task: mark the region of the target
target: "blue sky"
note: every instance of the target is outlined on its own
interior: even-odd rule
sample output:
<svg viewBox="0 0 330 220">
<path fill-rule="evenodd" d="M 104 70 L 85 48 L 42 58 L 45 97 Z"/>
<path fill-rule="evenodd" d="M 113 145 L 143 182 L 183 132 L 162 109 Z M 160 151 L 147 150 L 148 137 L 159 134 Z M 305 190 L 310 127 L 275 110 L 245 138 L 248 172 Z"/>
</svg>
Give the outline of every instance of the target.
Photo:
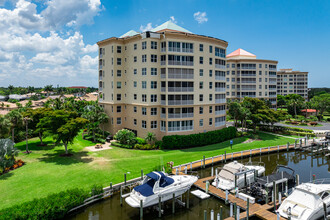
<svg viewBox="0 0 330 220">
<path fill-rule="evenodd" d="M 119 36 L 131 29 L 139 31 L 154 27 L 170 19 L 194 33 L 216 37 L 229 42 L 228 53 L 240 48 L 247 50 L 262 59 L 273 59 L 279 61 L 278 67 L 310 72 L 309 79 L 309 87 L 329 87 L 330 77 L 330 69 L 327 65 L 330 61 L 330 1 L 326 0 L 300 1 L 292 0 L 288 1 L 256 0 L 180 1 L 140 1 L 68 0 L 33 1 L 23 0 L 0 0 L 0 86 L 17 85 L 25 86 L 29 85 L 42 86 L 49 84 L 65 86 L 78 85 L 97 86 L 97 41 L 114 36 Z"/>
</svg>

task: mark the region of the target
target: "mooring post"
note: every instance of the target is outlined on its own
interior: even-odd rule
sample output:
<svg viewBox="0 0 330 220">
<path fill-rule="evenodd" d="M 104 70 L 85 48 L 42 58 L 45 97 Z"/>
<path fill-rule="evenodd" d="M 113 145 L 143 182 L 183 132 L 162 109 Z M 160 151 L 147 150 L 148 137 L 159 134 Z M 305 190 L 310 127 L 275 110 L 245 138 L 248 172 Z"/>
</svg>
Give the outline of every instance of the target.
<svg viewBox="0 0 330 220">
<path fill-rule="evenodd" d="M 324 215 L 324 219 L 326 220 L 327 218 L 327 207 L 326 203 L 323 202 Z"/>
<path fill-rule="evenodd" d="M 217 220 L 220 220 L 220 213 L 217 213 Z"/>
<path fill-rule="evenodd" d="M 243 151 L 241 151 L 241 160 L 243 157 Z"/>
<path fill-rule="evenodd" d="M 234 203 L 234 219 L 237 220 L 237 205 L 238 204 Z"/>
<path fill-rule="evenodd" d="M 270 148 L 269 146 L 268 149 L 268 153 L 269 155 Z"/>
<path fill-rule="evenodd" d="M 316 176 L 317 175 L 313 174 L 313 184 L 315 184 Z"/>
<path fill-rule="evenodd" d="M 178 175 L 178 168 L 176 168 L 175 171 L 176 175 Z"/>
<path fill-rule="evenodd" d="M 226 162 L 226 150 L 224 155 L 225 159 L 225 164 Z"/>
<path fill-rule="evenodd" d="M 234 204 L 230 203 L 230 217 L 234 216 L 233 215 L 233 205 Z"/>
<path fill-rule="evenodd" d="M 235 183 L 234 181 L 235 185 L 235 189 L 237 186 L 237 175 L 235 175 L 234 179 L 235 177 Z"/>
<path fill-rule="evenodd" d="M 288 194 L 288 180 L 286 180 L 285 187 L 285 195 L 287 198 Z"/>
<path fill-rule="evenodd" d="M 257 170 L 254 170 L 254 181 L 256 181 L 257 177 Z"/>
<path fill-rule="evenodd" d="M 189 199 L 190 189 L 187 190 L 186 201 L 186 206 L 188 210 L 189 208 Z"/>
<path fill-rule="evenodd" d="M 203 168 L 205 168 L 205 156 L 203 156 Z"/>
<path fill-rule="evenodd" d="M 252 154 L 252 150 L 250 148 L 250 158 Z"/>
<path fill-rule="evenodd" d="M 159 215 L 158 215 L 160 219 L 161 217 L 161 196 L 159 196 L 159 205 L 158 203 Z"/>
<path fill-rule="evenodd" d="M 296 149 L 296 140 L 294 144 L 294 149 Z"/>
<path fill-rule="evenodd" d="M 268 187 L 266 187 L 266 204 L 270 203 L 269 202 L 269 198 L 268 195 L 269 191 Z"/>
<path fill-rule="evenodd" d="M 172 214 L 176 213 L 175 212 L 175 193 L 173 193 L 172 202 Z"/>
<path fill-rule="evenodd" d="M 207 220 L 207 212 L 208 211 L 204 210 L 204 220 Z"/>
<path fill-rule="evenodd" d="M 210 219 L 213 220 L 214 220 L 214 210 L 212 208 L 210 215 Z"/>
<path fill-rule="evenodd" d="M 249 220 L 249 198 L 247 198 L 247 206 L 246 211 L 247 215 L 246 213 L 246 219 Z"/>
<path fill-rule="evenodd" d="M 190 169 L 192 172 L 192 162 L 190 162 Z"/>
<path fill-rule="evenodd" d="M 220 220 L 224 220 L 223 219 L 222 215 L 223 217 L 222 210 L 222 206 L 220 206 L 220 214 L 219 212 L 220 216 Z"/>
<path fill-rule="evenodd" d="M 120 186 L 120 205 L 122 206 L 123 201 L 121 200 L 123 200 L 122 195 L 122 186 Z"/>
<path fill-rule="evenodd" d="M 279 205 L 281 205 L 281 196 L 282 196 L 280 191 L 279 193 L 278 191 L 278 197 Z"/>
<path fill-rule="evenodd" d="M 247 186 L 247 175 L 245 171 L 244 176 L 244 186 Z"/>
<path fill-rule="evenodd" d="M 225 191 L 226 197 L 225 204 L 228 204 L 228 190 Z"/>
<path fill-rule="evenodd" d="M 214 174 L 214 168 L 212 166 L 211 171 L 211 175 L 213 178 Z"/>
<path fill-rule="evenodd" d="M 287 144 L 287 151 L 289 151 L 289 141 Z"/>
<path fill-rule="evenodd" d="M 214 159 L 212 155 L 212 167 L 213 165 Z"/>
<path fill-rule="evenodd" d="M 206 181 L 206 193 L 208 193 L 209 187 L 209 181 Z"/>
<path fill-rule="evenodd" d="M 233 152 L 231 154 L 231 159 L 233 160 L 234 159 Z"/>
<path fill-rule="evenodd" d="M 296 186 L 300 185 L 299 184 L 299 176 L 300 175 L 296 174 Z"/>
<path fill-rule="evenodd" d="M 187 173 L 187 167 L 186 165 L 184 169 L 185 173 L 186 175 Z"/>
<path fill-rule="evenodd" d="M 259 149 L 260 155 L 261 157 L 261 150 L 262 152 L 261 148 Z"/>
<path fill-rule="evenodd" d="M 237 213 L 236 217 L 237 215 L 236 219 L 239 220 L 240 218 L 240 208 L 241 207 L 237 206 Z"/>
<path fill-rule="evenodd" d="M 140 220 L 144 219 L 143 218 L 143 200 L 140 200 Z"/>
<path fill-rule="evenodd" d="M 203 159 L 201 159 L 201 167 L 203 167 Z"/>
<path fill-rule="evenodd" d="M 110 182 L 110 191 L 112 191 L 112 182 Z"/>
<path fill-rule="evenodd" d="M 126 179 L 127 177 L 125 172 L 124 177 L 124 186 L 126 186 Z"/>
<path fill-rule="evenodd" d="M 280 216 L 279 212 L 276 212 L 277 218 L 277 220 L 280 220 Z"/>
<path fill-rule="evenodd" d="M 273 194 L 274 200 L 273 198 L 274 206 L 274 211 L 276 211 L 276 183 L 277 182 L 273 181 Z"/>
</svg>

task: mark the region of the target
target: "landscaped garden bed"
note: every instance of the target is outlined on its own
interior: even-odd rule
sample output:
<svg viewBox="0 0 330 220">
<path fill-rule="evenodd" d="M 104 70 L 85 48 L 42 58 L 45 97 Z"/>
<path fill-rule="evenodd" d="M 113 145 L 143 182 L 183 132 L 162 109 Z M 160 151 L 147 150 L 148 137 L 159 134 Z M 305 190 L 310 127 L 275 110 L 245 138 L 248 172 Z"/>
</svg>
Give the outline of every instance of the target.
<svg viewBox="0 0 330 220">
<path fill-rule="evenodd" d="M 1 167 L 0 170 L 0 176 L 11 171 L 12 170 L 13 170 L 17 169 L 21 167 L 25 164 L 24 161 L 23 162 L 20 158 L 18 161 L 17 159 L 11 167 L 7 167 L 2 170 L 2 173 L 1 171 Z"/>
</svg>

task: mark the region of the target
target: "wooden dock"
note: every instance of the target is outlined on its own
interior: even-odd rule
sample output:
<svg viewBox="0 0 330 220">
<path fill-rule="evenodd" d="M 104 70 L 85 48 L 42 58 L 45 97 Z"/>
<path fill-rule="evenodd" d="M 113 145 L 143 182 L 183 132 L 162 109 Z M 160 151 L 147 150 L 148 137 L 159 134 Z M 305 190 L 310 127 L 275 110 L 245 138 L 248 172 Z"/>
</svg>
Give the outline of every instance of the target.
<svg viewBox="0 0 330 220">
<path fill-rule="evenodd" d="M 278 152 L 283 151 L 288 151 L 294 149 L 299 149 L 299 147 L 298 147 L 293 144 L 289 145 L 284 145 L 272 147 L 259 148 L 250 150 L 240 151 L 241 152 L 228 153 L 208 158 L 203 159 L 189 163 L 173 167 L 172 172 L 174 174 L 182 174 L 186 173 L 186 171 L 198 169 L 218 163 L 223 163 L 231 160 L 240 159 L 252 156 L 257 156 L 265 154 Z"/>
<path fill-rule="evenodd" d="M 256 216 L 261 219 L 273 220 L 277 220 L 277 215 L 268 210 L 273 209 L 274 205 L 273 203 L 266 204 L 262 205 L 255 203 L 253 204 L 249 204 L 249 217 Z M 233 195 L 229 193 L 228 196 L 228 202 L 231 203 L 236 203 L 236 205 L 242 209 L 246 211 L 241 213 L 240 214 L 240 219 L 245 219 L 247 214 L 246 209 L 247 211 L 247 202 L 242 199 L 238 198 Z M 223 190 L 219 189 L 218 189 L 210 184 L 209 186 L 208 193 L 220 199 L 225 201 L 226 199 L 226 194 Z M 212 182 L 211 181 L 215 178 L 213 177 L 208 177 L 206 178 L 200 179 L 196 182 L 194 184 L 196 187 L 200 189 L 205 191 L 206 189 L 206 181 Z M 225 219 L 228 220 L 234 220 L 234 217 L 229 217 Z M 284 218 L 280 217 L 281 220 L 284 220 Z"/>
</svg>

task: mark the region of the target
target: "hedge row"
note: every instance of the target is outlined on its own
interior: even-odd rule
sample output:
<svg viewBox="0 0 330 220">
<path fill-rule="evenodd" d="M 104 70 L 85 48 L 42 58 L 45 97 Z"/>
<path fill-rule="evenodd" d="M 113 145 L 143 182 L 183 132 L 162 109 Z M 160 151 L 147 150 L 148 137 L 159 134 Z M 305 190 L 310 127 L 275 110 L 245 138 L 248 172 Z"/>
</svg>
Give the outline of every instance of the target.
<svg viewBox="0 0 330 220">
<path fill-rule="evenodd" d="M 224 128 L 219 130 L 211 131 L 203 133 L 194 134 L 186 135 L 178 135 L 164 136 L 162 139 L 162 148 L 165 149 L 180 149 L 208 145 L 222 142 L 236 137 L 236 135 L 237 131 L 235 127 L 227 127 L 229 128 Z"/>
<path fill-rule="evenodd" d="M 300 128 L 293 127 L 281 126 L 277 126 L 273 125 L 275 126 L 266 125 L 262 124 L 264 125 L 259 124 L 259 126 L 258 124 L 259 130 L 266 131 L 274 131 L 272 132 L 280 131 L 284 132 L 287 131 L 304 132 L 309 133 L 313 133 L 313 130 Z"/>
<path fill-rule="evenodd" d="M 73 189 L 54 194 L 52 194 L 44 198 L 37 199 L 7 208 L 0 211 L 0 220 L 16 220 L 27 219 L 31 220 L 44 219 L 59 219 L 64 218 L 68 211 L 77 206 L 81 205 L 85 199 L 89 197 L 89 192 L 79 189 Z"/>
</svg>

